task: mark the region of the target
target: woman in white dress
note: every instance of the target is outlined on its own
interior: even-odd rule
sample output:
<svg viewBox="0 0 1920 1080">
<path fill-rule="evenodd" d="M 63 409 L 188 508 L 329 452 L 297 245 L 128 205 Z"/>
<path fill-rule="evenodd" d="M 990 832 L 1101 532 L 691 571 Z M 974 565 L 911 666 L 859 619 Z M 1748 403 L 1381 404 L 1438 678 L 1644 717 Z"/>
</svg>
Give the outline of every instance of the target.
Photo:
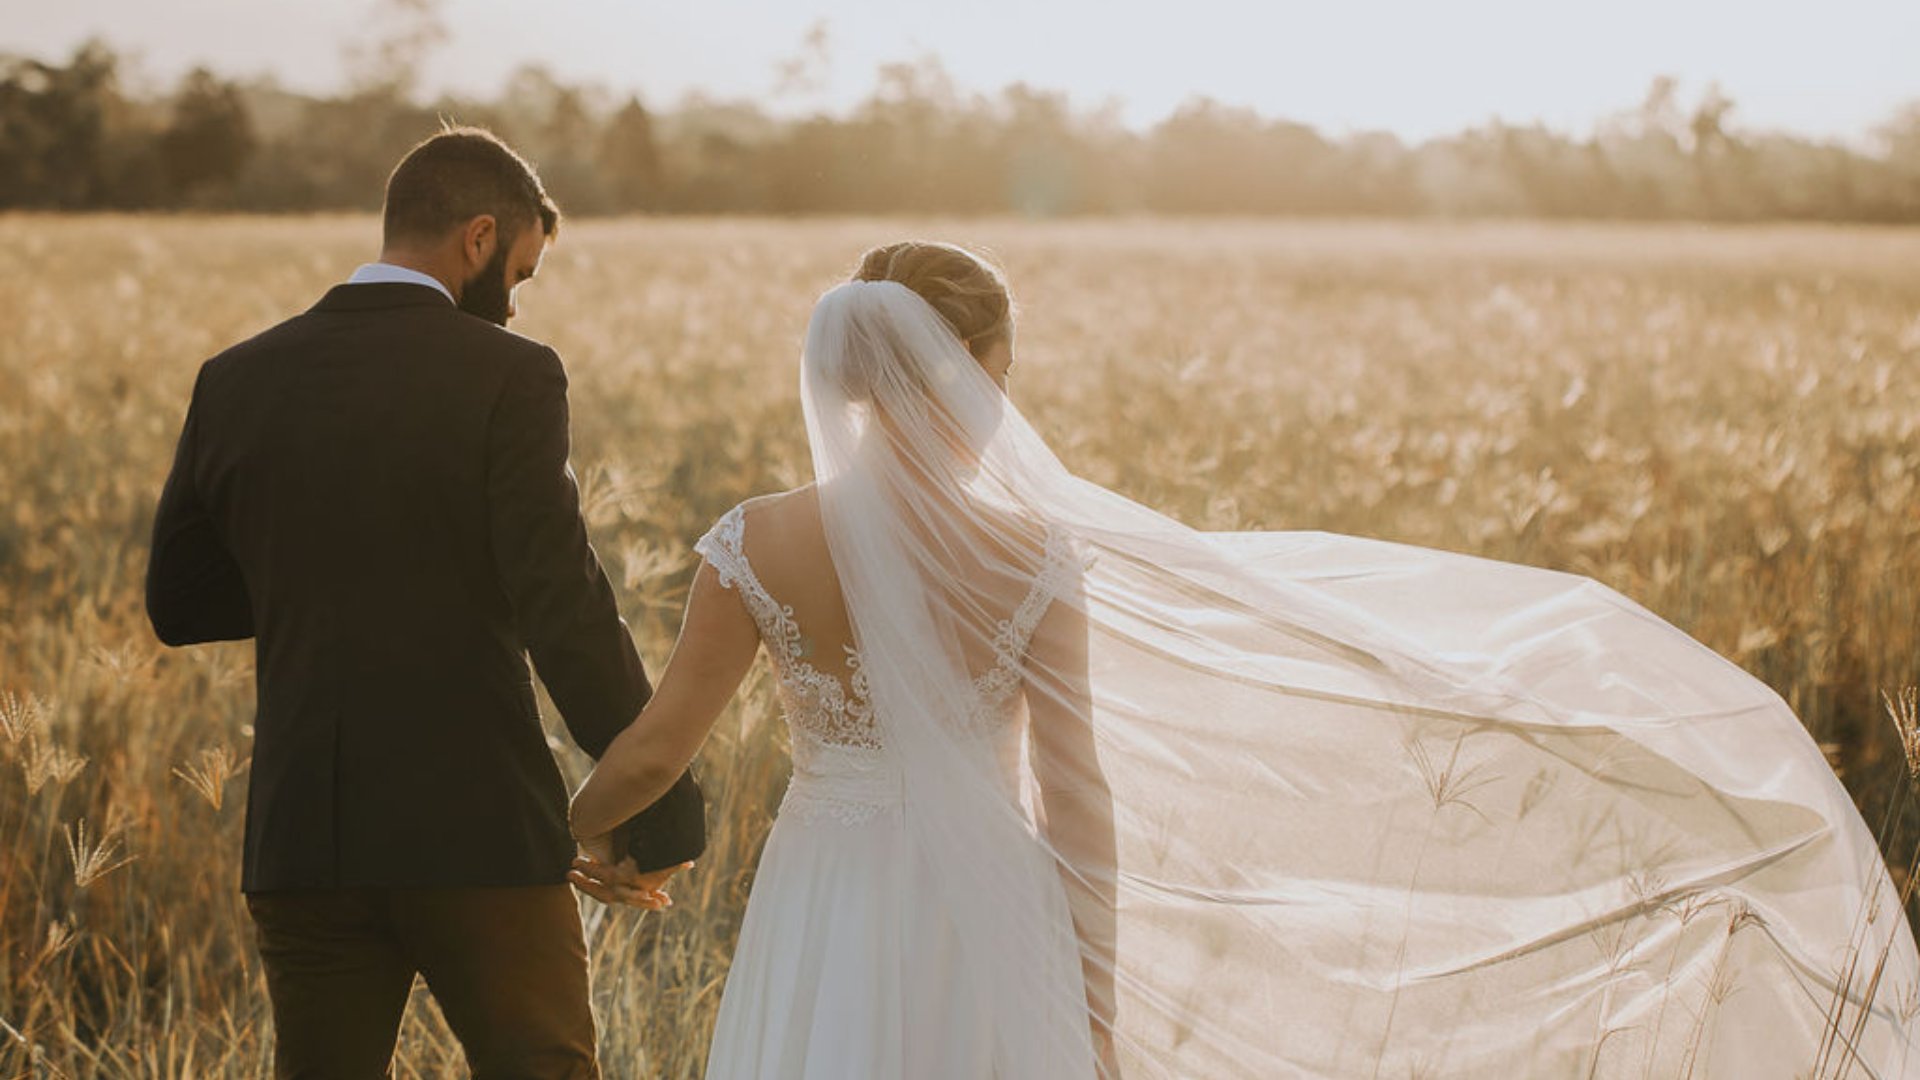
<svg viewBox="0 0 1920 1080">
<path fill-rule="evenodd" d="M 735 507 L 703 539 L 681 636 L 654 698 L 575 797 L 574 830 L 589 843 L 664 792 L 690 760 L 763 645 L 772 658 L 792 737 L 794 777 L 759 866 L 709 1056 L 709 1079 L 1392 1076 L 1920 1076 L 1911 1052 L 1920 960 L 1873 839 L 1795 716 L 1764 686 L 1633 603 L 1584 578 L 1389 544 L 1312 533 L 1200 534 L 1069 474 L 1004 395 L 1013 342 L 1013 306 L 998 272 L 961 248 L 913 242 L 877 249 L 815 308 L 800 369 L 816 483 Z"/>
</svg>

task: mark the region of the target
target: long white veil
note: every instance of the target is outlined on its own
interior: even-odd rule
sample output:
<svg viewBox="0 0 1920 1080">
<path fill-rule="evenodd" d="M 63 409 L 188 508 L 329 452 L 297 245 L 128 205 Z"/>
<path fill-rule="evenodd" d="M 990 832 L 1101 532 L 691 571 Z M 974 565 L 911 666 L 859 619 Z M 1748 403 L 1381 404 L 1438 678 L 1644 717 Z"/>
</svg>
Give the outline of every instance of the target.
<svg viewBox="0 0 1920 1080">
<path fill-rule="evenodd" d="M 1584 578 L 1408 547 L 1313 533 L 1201 534 L 1068 473 L 932 307 L 896 282 L 852 282 L 821 298 L 806 337 L 801 390 L 827 533 L 886 750 L 902 774 L 907 828 L 933 874 L 990 1006 L 995 1072 L 1002 1077 L 1557 1076 L 1920 1076 L 1913 1031 L 1920 995 L 1914 942 L 1872 836 L 1795 716 L 1761 683 L 1622 596 Z"/>
</svg>

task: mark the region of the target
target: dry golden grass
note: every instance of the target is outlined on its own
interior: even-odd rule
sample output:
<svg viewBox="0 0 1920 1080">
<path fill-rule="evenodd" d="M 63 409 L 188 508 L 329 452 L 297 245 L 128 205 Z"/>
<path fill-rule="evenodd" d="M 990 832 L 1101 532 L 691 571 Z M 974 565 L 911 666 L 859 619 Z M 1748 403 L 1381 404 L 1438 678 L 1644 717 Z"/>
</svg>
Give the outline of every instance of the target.
<svg viewBox="0 0 1920 1080">
<path fill-rule="evenodd" d="M 734 500 L 806 477 L 793 364 L 810 303 L 872 242 L 920 233 L 985 244 L 1004 257 L 1025 307 L 1015 391 L 1073 468 L 1199 526 L 1324 529 L 1374 535 L 1586 572 L 1632 595 L 1761 676 L 1793 703 L 1895 853 L 1913 851 L 1917 816 L 1901 785 L 1914 745 L 1906 688 L 1920 679 L 1920 232 L 1863 230 L 1136 222 L 1095 224 L 680 221 L 573 224 L 523 299 L 521 330 L 558 346 L 572 372 L 577 457 L 595 537 L 650 663 L 664 659 L 691 564 L 686 545 Z M 376 247 L 371 218 L 245 220 L 0 218 L 0 608 L 0 945 L 0 1077 L 265 1076 L 271 1052 L 264 992 L 236 882 L 252 674 L 246 646 L 164 651 L 151 639 L 139 606 L 147 524 L 198 361 L 308 304 Z M 611 1076 L 696 1077 L 757 848 L 784 783 L 784 749 L 759 677 L 703 755 L 715 843 L 666 916 L 594 912 L 597 991 Z M 399 1076 L 453 1073 L 459 1054 L 435 1012 L 409 1012 Z"/>
</svg>

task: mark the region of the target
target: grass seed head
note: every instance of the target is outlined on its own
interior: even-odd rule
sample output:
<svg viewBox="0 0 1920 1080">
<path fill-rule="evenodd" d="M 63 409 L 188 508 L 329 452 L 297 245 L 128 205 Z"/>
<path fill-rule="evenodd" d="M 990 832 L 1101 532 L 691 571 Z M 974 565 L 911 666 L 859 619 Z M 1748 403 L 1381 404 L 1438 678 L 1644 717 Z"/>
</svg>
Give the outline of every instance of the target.
<svg viewBox="0 0 1920 1080">
<path fill-rule="evenodd" d="M 1886 710 L 1895 727 L 1904 755 L 1910 778 L 1920 781 L 1920 688 L 1909 686 L 1896 693 L 1882 692 Z"/>
<path fill-rule="evenodd" d="M 246 765 L 228 745 L 223 743 L 199 750 L 190 761 L 175 767 L 171 773 L 188 783 L 217 813 L 223 806 L 225 786 L 232 778 L 245 770 Z"/>
<path fill-rule="evenodd" d="M 123 854 L 121 850 L 122 830 L 111 826 L 99 837 L 91 836 L 87 821 L 82 817 L 75 825 L 63 827 L 76 886 L 84 890 L 134 860 L 134 856 Z"/>
</svg>

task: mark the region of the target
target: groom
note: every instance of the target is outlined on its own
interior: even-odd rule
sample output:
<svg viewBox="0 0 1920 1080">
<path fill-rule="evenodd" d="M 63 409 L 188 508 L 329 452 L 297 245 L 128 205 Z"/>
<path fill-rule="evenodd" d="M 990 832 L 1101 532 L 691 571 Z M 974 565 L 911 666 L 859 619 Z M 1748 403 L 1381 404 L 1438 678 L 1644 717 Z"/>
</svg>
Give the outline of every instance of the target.
<svg viewBox="0 0 1920 1080">
<path fill-rule="evenodd" d="M 242 876 L 273 1003 L 279 1077 L 358 1078 L 386 1075 L 415 974 L 424 976 L 478 1078 L 597 1077 L 584 936 L 571 889 L 567 792 L 543 734 L 525 654 L 529 654 L 577 745 L 596 758 L 648 700 L 650 685 L 586 533 L 570 468 L 566 373 L 553 349 L 502 329 L 558 228 L 559 213 L 530 166 L 489 132 L 451 128 L 421 143 L 393 170 L 386 193 L 381 261 L 362 267 L 308 311 L 218 355 L 201 368 L 155 522 L 146 597 L 153 628 L 167 645 L 255 638 L 258 699 Z M 662 886 L 705 843 L 699 792 L 690 776 L 592 853 L 626 855 L 613 876 L 572 879 L 599 898 L 657 908 L 667 901 Z"/>
</svg>

